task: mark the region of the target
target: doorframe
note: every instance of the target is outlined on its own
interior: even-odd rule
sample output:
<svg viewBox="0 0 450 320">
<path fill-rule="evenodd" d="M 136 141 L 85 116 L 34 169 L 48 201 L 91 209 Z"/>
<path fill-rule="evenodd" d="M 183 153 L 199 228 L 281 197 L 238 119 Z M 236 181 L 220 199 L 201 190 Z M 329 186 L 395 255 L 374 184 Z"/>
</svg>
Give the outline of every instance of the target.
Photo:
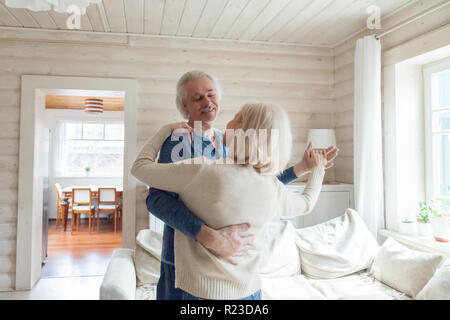
<svg viewBox="0 0 450 320">
<path fill-rule="evenodd" d="M 129 78 L 108 78 L 22 75 L 21 90 L 20 133 L 19 154 L 17 232 L 16 255 L 16 277 L 15 286 L 16 290 L 30 290 L 40 278 L 41 274 L 42 218 L 42 179 L 40 170 L 39 145 L 41 123 L 35 120 L 45 112 L 45 104 L 36 102 L 40 99 L 44 99 L 42 89 L 53 89 L 94 90 L 125 91 L 124 118 L 125 135 L 124 142 L 123 203 L 122 236 L 122 247 L 134 249 L 135 245 L 136 203 L 136 181 L 130 172 L 133 163 L 136 156 L 137 125 L 136 108 L 138 100 L 138 80 Z"/>
</svg>

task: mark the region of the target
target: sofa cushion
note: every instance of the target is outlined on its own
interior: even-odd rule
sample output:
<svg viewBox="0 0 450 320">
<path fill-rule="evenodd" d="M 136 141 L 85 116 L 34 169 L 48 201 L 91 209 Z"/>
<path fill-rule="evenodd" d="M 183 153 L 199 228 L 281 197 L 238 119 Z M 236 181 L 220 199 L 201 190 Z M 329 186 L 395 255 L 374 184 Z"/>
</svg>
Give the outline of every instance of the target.
<svg viewBox="0 0 450 320">
<path fill-rule="evenodd" d="M 277 277 L 290 276 L 300 274 L 301 270 L 300 260 L 298 250 L 295 244 L 295 229 L 291 222 L 287 221 L 273 221 L 265 224 L 263 231 L 261 235 L 262 252 L 259 271 L 261 277 Z"/>
<path fill-rule="evenodd" d="M 436 272 L 430 280 L 425 286 L 419 293 L 416 298 L 420 300 L 424 299 L 427 300 L 450 300 L 450 258 L 448 258 Z"/>
<path fill-rule="evenodd" d="M 311 278 L 335 278 L 350 274 L 368 268 L 372 262 L 379 248 L 378 244 L 357 212 L 351 209 L 347 209 L 344 215 L 313 226 L 296 230 L 296 243 L 299 249 L 302 266 L 302 272 Z"/>
<path fill-rule="evenodd" d="M 370 276 L 367 271 L 361 271 L 356 273 L 333 279 L 308 279 L 308 282 L 324 296 L 328 300 L 411 300 L 411 298 L 403 293 L 396 290 L 384 284 Z"/>
<path fill-rule="evenodd" d="M 391 238 L 388 238 L 380 249 L 375 258 L 370 270 L 370 274 L 377 279 L 395 289 L 415 298 L 416 296 L 433 276 L 433 275 L 443 259 L 441 255 L 422 252 L 410 249 L 404 246 Z"/>
<path fill-rule="evenodd" d="M 316 289 L 312 286 L 306 278 L 301 275 L 287 277 L 265 278 L 262 279 L 261 296 L 263 300 L 325 300 L 326 298 Z"/>
<path fill-rule="evenodd" d="M 139 232 L 136 238 L 136 248 L 134 256 L 134 261 L 136 270 L 136 274 L 138 281 L 138 285 L 147 284 L 153 284 L 158 282 L 160 274 L 161 248 L 162 248 L 162 234 L 148 229 L 144 229 Z"/>
<path fill-rule="evenodd" d="M 136 287 L 135 301 L 136 300 L 156 300 L 157 292 L 157 285 L 155 284 L 141 284 Z"/>
</svg>

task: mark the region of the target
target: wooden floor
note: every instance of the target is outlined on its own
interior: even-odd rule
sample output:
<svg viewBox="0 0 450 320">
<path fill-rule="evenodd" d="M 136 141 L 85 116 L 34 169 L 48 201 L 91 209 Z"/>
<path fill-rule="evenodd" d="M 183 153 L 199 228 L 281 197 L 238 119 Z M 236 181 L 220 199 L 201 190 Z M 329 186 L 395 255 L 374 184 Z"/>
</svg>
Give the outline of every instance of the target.
<svg viewBox="0 0 450 320">
<path fill-rule="evenodd" d="M 97 276 L 104 275 L 110 258 L 114 249 L 122 247 L 122 231 L 119 222 L 115 233 L 112 219 L 101 219 L 98 231 L 96 227 L 89 233 L 87 219 L 81 219 L 79 230 L 75 227 L 72 233 L 69 219 L 65 233 L 60 223 L 56 229 L 54 220 L 49 220 L 48 233 L 48 251 L 46 260 L 42 268 L 41 278 L 62 277 Z"/>
</svg>

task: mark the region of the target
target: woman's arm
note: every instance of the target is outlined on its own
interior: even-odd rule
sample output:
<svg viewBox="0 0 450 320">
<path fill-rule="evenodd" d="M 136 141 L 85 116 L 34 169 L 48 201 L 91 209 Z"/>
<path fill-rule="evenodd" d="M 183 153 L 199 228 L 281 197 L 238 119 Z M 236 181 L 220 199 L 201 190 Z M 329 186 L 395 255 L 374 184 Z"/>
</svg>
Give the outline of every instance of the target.
<svg viewBox="0 0 450 320">
<path fill-rule="evenodd" d="M 147 208 L 149 212 L 161 220 L 166 224 L 195 240 L 200 228 L 204 225 L 204 222 L 194 215 L 184 204 L 177 193 L 170 192 L 154 188 L 150 188 L 146 201 Z M 183 136 L 183 138 L 172 141 L 170 137 L 165 140 L 159 152 L 158 163 L 172 163 L 172 150 L 179 143 L 185 143 L 184 139 L 188 138 L 187 136 Z M 191 154 L 185 154 L 184 157 L 189 157 Z"/>
<path fill-rule="evenodd" d="M 302 160 L 291 167 L 282 172 L 277 178 L 285 185 L 290 183 L 296 180 L 300 177 L 306 174 L 310 173 L 313 167 L 309 160 L 310 154 L 312 150 L 312 143 L 310 142 L 305 150 Z M 325 170 L 330 168 L 334 165 L 333 160 L 337 157 L 339 150 L 338 148 L 331 146 L 325 150 L 327 162 L 325 166 Z"/>
<path fill-rule="evenodd" d="M 290 191 L 282 186 L 280 186 L 280 190 L 281 210 L 280 214 L 284 216 L 295 216 L 306 215 L 312 211 L 320 193 L 323 180 L 325 174 L 326 158 L 324 152 L 314 150 L 310 153 L 311 161 L 314 165 L 303 193 L 299 195 Z"/>
<path fill-rule="evenodd" d="M 172 131 L 169 125 L 163 127 L 145 143 L 133 164 L 131 171 L 133 176 L 145 184 L 152 187 L 178 193 L 186 187 L 186 186 L 195 176 L 199 172 L 201 165 L 191 163 L 190 159 L 184 164 L 179 163 L 181 162 L 170 164 L 160 164 L 156 162 L 156 159 L 159 151 L 166 138 L 171 135 Z"/>
<path fill-rule="evenodd" d="M 302 194 L 298 194 L 284 188 L 283 189 L 281 198 L 282 200 L 282 206 L 281 215 L 286 216 L 298 216 L 305 215 L 310 213 L 314 207 L 316 203 L 321 190 L 324 173 L 324 167 L 322 166 L 313 169 L 310 174 L 308 182 Z"/>
<path fill-rule="evenodd" d="M 302 160 L 296 164 L 292 167 L 294 172 L 297 177 L 303 176 L 311 171 L 313 167 L 309 160 L 309 157 L 312 150 L 312 144 L 310 141 L 304 153 Z M 325 170 L 330 168 L 334 165 L 333 160 L 337 157 L 339 150 L 338 148 L 331 146 L 325 149 L 326 158 L 327 162 L 325 166 Z"/>
</svg>

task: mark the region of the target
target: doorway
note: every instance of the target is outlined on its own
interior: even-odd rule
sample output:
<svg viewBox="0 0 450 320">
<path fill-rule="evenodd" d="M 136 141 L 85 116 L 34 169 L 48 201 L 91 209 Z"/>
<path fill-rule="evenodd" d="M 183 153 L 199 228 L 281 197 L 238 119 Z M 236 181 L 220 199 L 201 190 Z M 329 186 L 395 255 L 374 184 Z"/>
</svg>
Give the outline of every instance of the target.
<svg viewBox="0 0 450 320">
<path fill-rule="evenodd" d="M 44 133 L 44 144 L 49 146 L 42 151 L 49 150 L 45 154 L 42 167 L 48 167 L 47 176 L 43 177 L 43 197 L 44 201 L 43 220 L 43 246 L 41 278 L 92 276 L 102 276 L 105 272 L 110 258 L 114 249 L 122 247 L 122 225 L 121 221 L 123 186 L 124 130 L 124 108 L 125 92 L 121 91 L 52 89 L 48 90 L 41 89 L 45 94 Z M 89 224 L 89 214 L 85 213 L 74 215 L 72 211 L 72 192 L 73 188 L 89 188 L 93 210 Z M 99 203 L 99 190 L 104 190 L 113 196 L 107 204 Z M 70 202 L 67 217 L 63 216 L 62 200 Z M 93 111 L 90 101 L 98 102 Z"/>
<path fill-rule="evenodd" d="M 135 207 L 136 197 L 135 192 L 136 182 L 130 174 L 130 170 L 136 154 L 136 115 L 135 108 L 137 100 L 137 81 L 133 79 L 121 79 L 74 77 L 32 76 L 23 75 L 22 80 L 20 138 L 19 183 L 18 190 L 18 211 L 16 265 L 16 290 L 30 290 L 41 277 L 42 273 L 41 267 L 44 236 L 43 230 L 44 210 L 45 166 L 44 146 L 45 128 L 45 96 L 51 90 L 70 90 L 121 91 L 125 94 L 123 115 L 124 135 L 123 174 L 123 199 L 121 247 L 134 248 L 135 242 Z M 47 188 L 53 187 L 49 182 Z M 49 198 L 47 204 L 51 204 Z"/>
</svg>

